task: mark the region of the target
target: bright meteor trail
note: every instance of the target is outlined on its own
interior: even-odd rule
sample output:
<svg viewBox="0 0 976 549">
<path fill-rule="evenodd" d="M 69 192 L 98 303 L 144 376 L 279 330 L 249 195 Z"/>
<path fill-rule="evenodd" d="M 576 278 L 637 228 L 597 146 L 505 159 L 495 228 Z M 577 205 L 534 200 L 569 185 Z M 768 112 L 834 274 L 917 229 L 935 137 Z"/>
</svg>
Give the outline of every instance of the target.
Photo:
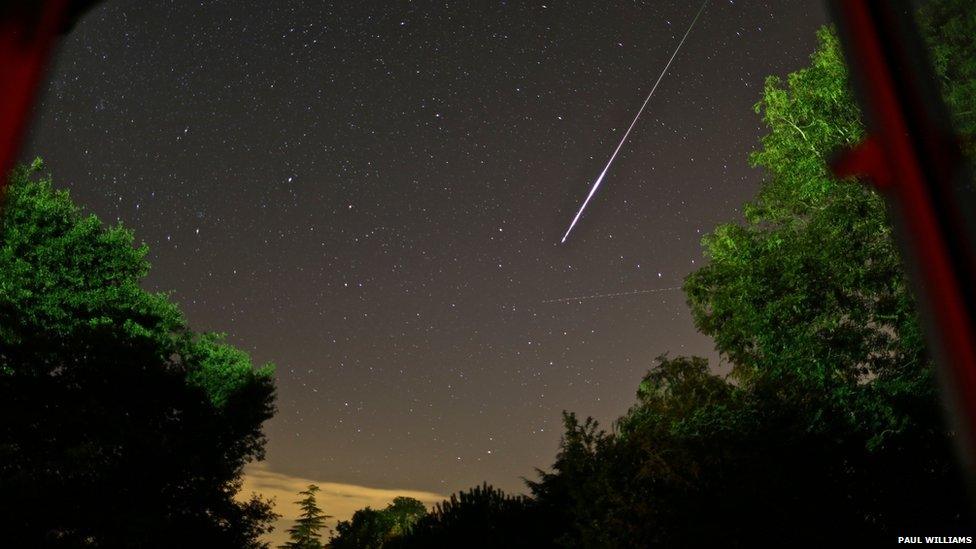
<svg viewBox="0 0 976 549">
<path fill-rule="evenodd" d="M 663 78 L 689 34 L 697 20 L 706 7 L 708 0 L 705 0 L 659 76 L 642 105 L 611 156 L 603 170 L 595 181 L 588 195 L 579 209 L 561 240 L 561 243 L 565 243 L 569 235 L 577 223 L 590 200 L 594 196 L 602 181 L 633 128 L 649 102 L 659 84 Z"/>
</svg>

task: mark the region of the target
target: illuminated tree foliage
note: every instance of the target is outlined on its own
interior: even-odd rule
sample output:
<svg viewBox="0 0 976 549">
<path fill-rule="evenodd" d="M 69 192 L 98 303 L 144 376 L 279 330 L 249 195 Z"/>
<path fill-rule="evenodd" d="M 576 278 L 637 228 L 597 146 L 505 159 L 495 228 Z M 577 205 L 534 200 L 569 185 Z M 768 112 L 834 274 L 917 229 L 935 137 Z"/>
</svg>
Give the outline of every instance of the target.
<svg viewBox="0 0 976 549">
<path fill-rule="evenodd" d="M 336 549 L 378 549 L 382 547 L 389 541 L 394 524 L 392 517 L 379 510 L 368 507 L 356 511 L 350 521 L 342 521 L 337 525 L 335 537 L 331 540 L 330 547 Z"/>
<path fill-rule="evenodd" d="M 831 482 L 867 530 L 887 531 L 913 522 L 951 524 L 964 510 L 950 453 L 948 433 L 942 422 L 932 363 L 926 352 L 915 309 L 881 198 L 864 182 L 835 180 L 826 173 L 825 158 L 833 151 L 862 139 L 864 133 L 849 89 L 836 37 L 824 29 L 810 67 L 790 75 L 786 81 L 770 77 L 756 109 L 770 130 L 750 160 L 768 174 L 757 198 L 745 208 L 746 223 L 722 225 L 702 241 L 710 263 L 688 278 L 684 287 L 698 328 L 715 339 L 719 351 L 733 364 L 732 377 L 744 388 L 796 416 L 796 429 L 824 439 L 824 483 Z M 923 30 L 937 57 L 972 52 L 976 38 L 976 11 L 972 3 L 932 2 L 926 9 Z M 974 72 L 949 59 L 935 64 L 951 104 L 972 105 Z"/>
<path fill-rule="evenodd" d="M 244 464 L 263 456 L 262 423 L 273 415 L 274 387 L 271 366 L 255 369 L 249 357 L 214 334 L 195 334 L 188 329 L 179 308 L 163 294 L 147 292 L 139 284 L 148 271 L 145 246 L 134 247 L 132 233 L 120 226 L 106 227 L 93 215 L 83 215 L 65 192 L 53 190 L 50 178 L 39 177 L 40 160 L 13 171 L 0 218 L 0 418 L 0 522 L 5 544 L 15 547 L 60 546 L 123 547 L 257 547 L 273 516 L 269 503 L 255 497 L 243 503 L 236 500 Z"/>
<path fill-rule="evenodd" d="M 376 549 L 389 546 L 394 540 L 412 533 L 416 524 L 427 515 L 427 508 L 421 501 L 407 497 L 396 497 L 385 509 L 375 510 L 368 507 L 355 512 L 350 521 L 341 521 L 337 526 L 337 533 L 330 542 L 331 549 Z"/>
<path fill-rule="evenodd" d="M 407 497 L 396 497 L 392 502 L 384 511 L 392 520 L 393 525 L 390 531 L 390 537 L 395 537 L 405 535 L 411 532 L 418 521 L 425 517 L 428 513 L 425 505 L 420 501 L 416 499 Z"/>
<path fill-rule="evenodd" d="M 968 0 L 941 0 L 928 3 L 920 13 L 920 21 L 923 26 L 932 64 L 943 88 L 943 95 L 958 131 L 962 134 L 965 148 L 970 155 L 976 154 L 976 69 L 976 40 L 972 39 L 976 31 L 976 11 Z"/>
</svg>

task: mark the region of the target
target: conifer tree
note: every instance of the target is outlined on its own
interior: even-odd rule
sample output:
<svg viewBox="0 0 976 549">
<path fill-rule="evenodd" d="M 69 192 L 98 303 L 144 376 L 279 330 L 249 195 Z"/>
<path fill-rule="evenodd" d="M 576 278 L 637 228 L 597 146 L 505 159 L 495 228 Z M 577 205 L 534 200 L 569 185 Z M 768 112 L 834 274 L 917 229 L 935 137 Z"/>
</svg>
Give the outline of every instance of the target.
<svg viewBox="0 0 976 549">
<path fill-rule="evenodd" d="M 325 514 L 318 506 L 315 495 L 319 490 L 318 486 L 313 484 L 298 494 L 304 498 L 296 502 L 300 505 L 302 512 L 293 527 L 288 530 L 291 541 L 279 547 L 287 549 L 320 549 L 324 547 L 322 543 L 320 530 L 325 526 L 325 519 L 332 517 Z"/>
</svg>

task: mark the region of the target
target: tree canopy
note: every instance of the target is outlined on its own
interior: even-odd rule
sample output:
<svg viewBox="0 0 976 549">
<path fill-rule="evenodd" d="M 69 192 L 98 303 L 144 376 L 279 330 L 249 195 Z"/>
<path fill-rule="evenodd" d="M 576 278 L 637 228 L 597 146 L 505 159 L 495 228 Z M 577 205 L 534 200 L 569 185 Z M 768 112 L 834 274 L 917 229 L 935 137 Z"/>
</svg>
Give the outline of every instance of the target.
<svg viewBox="0 0 976 549">
<path fill-rule="evenodd" d="M 355 512 L 350 521 L 341 521 L 336 528 L 337 533 L 330 542 L 330 548 L 335 549 L 351 548 L 360 549 L 377 549 L 388 545 L 393 540 L 411 534 L 416 524 L 428 514 L 426 506 L 419 500 L 403 496 L 395 498 L 385 509 L 375 510 L 368 507 Z"/>
<path fill-rule="evenodd" d="M 38 160 L 12 172 L 0 217 L 0 416 L 0 517 L 6 541 L 16 546 L 171 547 L 193 543 L 213 547 L 256 547 L 274 515 L 268 502 L 255 497 L 243 503 L 236 500 L 244 464 L 263 457 L 264 438 L 260 427 L 274 412 L 274 379 L 271 365 L 255 368 L 247 354 L 229 345 L 220 334 L 197 334 L 190 330 L 178 306 L 165 294 L 145 291 L 140 284 L 149 270 L 146 245 L 133 246 L 133 233 L 119 225 L 106 227 L 93 215 L 83 215 L 65 191 L 54 190 L 50 177 L 41 176 L 42 163 Z"/>
<path fill-rule="evenodd" d="M 546 547 L 549 536 L 545 524 L 538 521 L 530 498 L 518 495 L 512 496 L 485 483 L 468 490 L 451 495 L 449 499 L 437 504 L 432 512 L 419 519 L 410 532 L 398 537 L 391 538 L 383 547 L 390 548 L 461 547 Z"/>
</svg>

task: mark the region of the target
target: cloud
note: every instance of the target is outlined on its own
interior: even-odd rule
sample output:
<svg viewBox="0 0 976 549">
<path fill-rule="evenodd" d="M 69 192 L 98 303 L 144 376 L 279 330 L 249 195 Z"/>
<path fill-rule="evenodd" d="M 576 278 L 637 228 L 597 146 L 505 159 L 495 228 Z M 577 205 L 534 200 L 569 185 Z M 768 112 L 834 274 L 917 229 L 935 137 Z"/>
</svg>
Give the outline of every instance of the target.
<svg viewBox="0 0 976 549">
<path fill-rule="evenodd" d="M 275 511 L 283 516 L 275 523 L 275 529 L 266 539 L 275 547 L 287 540 L 287 529 L 291 527 L 299 513 L 299 506 L 294 503 L 298 498 L 297 493 L 311 484 L 315 484 L 321 489 L 317 494 L 318 505 L 326 514 L 334 517 L 327 520 L 327 526 L 333 529 L 338 521 L 350 519 L 355 511 L 368 506 L 377 509 L 385 508 L 394 497 L 401 496 L 412 497 L 424 503 L 430 508 L 436 503 L 444 500 L 445 496 L 436 493 L 412 490 L 382 489 L 350 484 L 345 484 L 288 475 L 272 471 L 266 463 L 249 464 L 245 469 L 244 481 L 239 497 L 243 499 L 249 499 L 252 493 L 259 493 L 263 498 L 275 498 Z M 325 532 L 323 536 L 327 542 L 328 536 Z"/>
</svg>

